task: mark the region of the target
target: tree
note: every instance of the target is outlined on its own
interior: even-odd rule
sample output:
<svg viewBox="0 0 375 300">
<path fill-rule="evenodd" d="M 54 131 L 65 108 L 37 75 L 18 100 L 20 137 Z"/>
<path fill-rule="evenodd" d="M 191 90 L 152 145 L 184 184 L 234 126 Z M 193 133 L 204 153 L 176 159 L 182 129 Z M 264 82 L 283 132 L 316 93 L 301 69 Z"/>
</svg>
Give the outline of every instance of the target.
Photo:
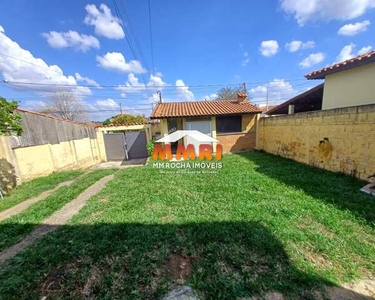
<svg viewBox="0 0 375 300">
<path fill-rule="evenodd" d="M 22 134 L 21 117 L 19 114 L 13 112 L 18 107 L 18 105 L 16 101 L 8 102 L 5 98 L 1 97 L 0 98 L 0 135 L 8 135 L 15 134 L 20 135 Z"/>
<path fill-rule="evenodd" d="M 237 93 L 239 92 L 243 92 L 243 86 L 233 87 L 228 86 L 221 89 L 217 92 L 217 100 L 224 100 L 237 99 Z"/>
<path fill-rule="evenodd" d="M 120 114 L 110 119 L 110 123 L 112 124 L 119 125 L 123 125 L 135 123 L 139 123 L 143 124 L 147 123 L 147 118 L 146 120 L 145 116 L 136 115 L 128 114 Z M 103 122 L 108 124 L 107 120 Z"/>
<path fill-rule="evenodd" d="M 68 92 L 62 91 L 64 92 L 59 92 L 55 94 L 47 105 L 42 112 L 51 115 L 67 120 L 78 122 L 84 122 L 89 119 L 84 111 L 84 107 L 80 104 L 78 99 L 72 92 Z"/>
</svg>

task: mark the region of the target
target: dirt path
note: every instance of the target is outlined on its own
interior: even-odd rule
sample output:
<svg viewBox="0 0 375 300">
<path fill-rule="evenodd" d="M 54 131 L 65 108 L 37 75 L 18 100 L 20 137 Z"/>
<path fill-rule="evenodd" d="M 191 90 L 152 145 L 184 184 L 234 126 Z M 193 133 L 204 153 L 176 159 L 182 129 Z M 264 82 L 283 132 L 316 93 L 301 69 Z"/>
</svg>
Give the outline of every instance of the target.
<svg viewBox="0 0 375 300">
<path fill-rule="evenodd" d="M 8 209 L 1 212 L 0 213 L 0 221 L 2 221 L 25 210 L 31 205 L 45 199 L 46 198 L 52 194 L 61 187 L 69 186 L 76 180 L 72 180 L 64 182 L 63 182 L 59 184 L 54 188 L 50 190 L 43 192 L 39 195 L 33 198 L 24 201 Z"/>
<path fill-rule="evenodd" d="M 107 183 L 114 178 L 114 175 L 110 175 L 101 179 L 94 184 L 88 188 L 75 199 L 65 205 L 64 207 L 57 211 L 48 218 L 42 222 L 42 224 L 36 228 L 24 239 L 20 242 L 6 249 L 0 253 L 0 264 L 6 260 L 11 258 L 30 245 L 35 241 L 44 235 L 53 231 L 63 225 L 81 210 L 86 203 L 88 199 L 95 195 L 102 190 Z"/>
</svg>

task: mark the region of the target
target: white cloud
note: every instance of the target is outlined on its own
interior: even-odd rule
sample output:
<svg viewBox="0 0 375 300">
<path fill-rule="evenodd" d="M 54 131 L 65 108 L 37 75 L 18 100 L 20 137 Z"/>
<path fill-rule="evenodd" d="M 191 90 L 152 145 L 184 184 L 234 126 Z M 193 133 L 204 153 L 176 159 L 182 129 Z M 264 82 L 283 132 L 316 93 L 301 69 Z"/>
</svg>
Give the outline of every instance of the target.
<svg viewBox="0 0 375 300">
<path fill-rule="evenodd" d="M 370 24 L 370 21 L 366 20 L 366 21 L 354 23 L 350 23 L 343 26 L 339 29 L 338 34 L 340 35 L 353 36 L 358 34 L 367 30 L 367 28 Z"/>
<path fill-rule="evenodd" d="M 218 95 L 214 93 L 210 95 L 207 95 L 203 98 L 206 100 L 216 100 L 218 96 Z"/>
<path fill-rule="evenodd" d="M 86 96 L 91 94 L 91 90 L 86 87 L 77 87 L 77 81 L 74 76 L 64 75 L 63 71 L 58 65 L 48 65 L 43 59 L 34 57 L 34 55 L 29 51 L 24 49 L 18 44 L 5 35 L 4 30 L 0 33 L 0 52 L 9 56 L 0 55 L 0 71 L 4 79 L 5 80 L 9 81 L 9 86 L 15 90 L 32 91 L 44 96 L 51 96 L 51 93 L 55 93 L 61 90 L 61 85 L 64 85 L 64 90 L 68 90 L 80 97 Z M 12 82 L 20 82 L 20 84 L 12 84 Z M 26 83 L 33 83 L 33 85 L 25 84 Z"/>
<path fill-rule="evenodd" d="M 70 47 L 85 52 L 91 48 L 96 48 L 96 49 L 100 48 L 100 44 L 97 38 L 93 36 L 84 34 L 80 34 L 75 31 L 61 32 L 51 31 L 48 33 L 43 33 L 42 36 L 46 38 L 49 45 L 54 48 L 66 48 Z"/>
<path fill-rule="evenodd" d="M 176 79 L 176 92 L 178 100 L 183 101 L 194 101 L 195 97 L 193 93 L 193 92 L 190 91 L 188 86 L 186 86 L 182 79 L 178 79 L 177 81 Z"/>
<path fill-rule="evenodd" d="M 356 46 L 354 46 L 356 45 L 352 43 L 350 44 L 345 46 L 341 49 L 340 53 L 337 57 L 336 59 L 338 63 L 339 62 L 344 61 L 351 58 L 355 56 L 355 54 L 353 52 Z"/>
<path fill-rule="evenodd" d="M 243 57 L 242 66 L 245 66 L 243 67 L 247 66 L 250 60 L 248 52 L 244 52 Z"/>
<path fill-rule="evenodd" d="M 121 39 L 125 37 L 125 34 L 120 24 L 121 21 L 116 17 L 113 16 L 110 9 L 104 4 L 100 4 L 100 10 L 93 4 L 88 4 L 85 8 L 87 12 L 87 15 L 84 20 L 85 25 L 86 24 L 95 26 L 95 33 L 100 36 L 103 36 L 110 39 Z"/>
<path fill-rule="evenodd" d="M 112 99 L 110 98 L 105 99 L 107 100 L 97 100 L 94 105 L 96 108 L 101 109 L 106 109 L 110 110 L 113 109 L 117 109 L 119 108 L 119 104 Z"/>
<path fill-rule="evenodd" d="M 268 99 L 269 105 L 279 103 L 288 99 L 295 95 L 297 92 L 290 83 L 284 79 L 279 79 L 275 78 L 275 79 L 271 81 L 264 85 L 261 85 L 251 89 L 249 92 L 250 96 L 250 101 L 260 106 L 265 105 L 267 101 L 267 91 L 268 93 Z"/>
<path fill-rule="evenodd" d="M 145 73 L 146 71 L 143 67 L 140 62 L 136 60 L 132 60 L 128 62 L 125 59 L 125 58 L 122 53 L 116 52 L 108 52 L 103 56 L 96 56 L 96 61 L 98 62 L 98 66 L 99 66 L 105 69 L 119 72 L 128 73 Z"/>
<path fill-rule="evenodd" d="M 278 52 L 279 48 L 279 45 L 277 41 L 275 40 L 270 40 L 266 41 L 262 41 L 260 47 L 261 54 L 266 57 L 270 57 L 274 55 Z"/>
<path fill-rule="evenodd" d="M 251 93 L 265 93 L 267 92 L 267 88 L 264 86 L 258 86 L 256 87 L 251 89 L 250 92 Z"/>
<path fill-rule="evenodd" d="M 75 73 L 75 77 L 78 82 L 84 82 L 88 84 L 89 85 L 97 87 L 100 87 L 100 85 L 95 81 L 87 77 L 84 77 L 79 74 L 80 73 Z"/>
<path fill-rule="evenodd" d="M 301 27 L 307 22 L 310 21 L 325 20 L 323 21 L 336 20 L 351 20 L 364 14 L 367 10 L 375 7 L 375 0 L 300 0 L 281 0 L 281 6 L 284 11 L 293 15 Z"/>
<path fill-rule="evenodd" d="M 4 28 L 0 25 L 0 33 L 5 33 L 5 32 Z"/>
<path fill-rule="evenodd" d="M 370 51 L 373 48 L 370 46 L 366 46 L 361 48 L 359 51 L 355 52 L 356 45 L 353 43 L 350 44 L 345 46 L 341 49 L 340 53 L 337 57 L 336 60 L 337 62 L 341 62 L 352 58 L 356 56 L 364 54 Z"/>
<path fill-rule="evenodd" d="M 150 103 L 155 103 L 159 102 L 160 98 L 159 99 L 159 94 L 157 93 L 153 93 L 148 99 Z"/>
<path fill-rule="evenodd" d="M 116 90 L 118 90 L 124 93 L 124 94 L 129 93 L 135 93 L 143 91 L 147 89 L 153 91 L 158 90 L 162 90 L 165 85 L 166 87 L 167 83 L 163 81 L 162 77 L 162 73 L 159 72 L 154 75 L 151 74 L 149 80 L 147 84 L 140 82 L 138 78 L 132 73 L 128 74 L 128 79 L 125 85 L 120 85 L 116 87 Z"/>
<path fill-rule="evenodd" d="M 160 72 L 154 75 L 151 74 L 150 77 L 149 81 L 147 85 L 150 87 L 154 87 L 158 89 L 162 89 L 163 87 L 167 85 L 167 83 L 162 80 L 162 75 Z"/>
<path fill-rule="evenodd" d="M 302 49 L 306 49 L 315 47 L 315 43 L 314 41 L 310 41 L 304 42 L 297 40 L 290 42 L 285 45 L 286 49 L 290 52 L 295 52 Z"/>
<path fill-rule="evenodd" d="M 321 52 L 317 52 L 319 53 L 313 53 L 311 54 L 299 63 L 300 67 L 304 68 L 308 68 L 314 65 L 322 62 L 325 58 L 325 54 Z"/>
<path fill-rule="evenodd" d="M 372 46 L 365 46 L 361 48 L 357 53 L 358 55 L 362 55 L 366 53 L 371 51 L 372 50 Z"/>
</svg>

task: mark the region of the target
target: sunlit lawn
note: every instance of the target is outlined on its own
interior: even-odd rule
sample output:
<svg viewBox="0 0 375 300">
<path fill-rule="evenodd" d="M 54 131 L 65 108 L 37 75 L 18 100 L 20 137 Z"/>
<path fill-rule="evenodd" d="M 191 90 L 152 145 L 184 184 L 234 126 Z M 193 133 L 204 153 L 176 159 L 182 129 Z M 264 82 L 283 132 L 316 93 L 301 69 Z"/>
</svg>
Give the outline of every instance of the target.
<svg viewBox="0 0 375 300">
<path fill-rule="evenodd" d="M 364 182 L 266 154 L 253 152 L 239 155 L 228 155 L 223 158 L 223 167 L 218 174 L 161 174 L 150 165 L 142 168 L 132 168 L 120 170 L 102 192 L 90 200 L 88 204 L 69 224 L 44 238 L 0 268 L 0 296 L 6 298 L 40 298 L 45 295 L 54 298 L 98 298 L 155 299 L 177 285 L 191 285 L 205 299 L 231 299 L 253 295 L 261 295 L 269 291 L 279 291 L 285 295 L 296 296 L 325 284 L 338 284 L 358 278 L 373 276 L 375 271 L 374 199 L 358 191 Z M 17 224 L 21 227 L 28 224 Z"/>
</svg>

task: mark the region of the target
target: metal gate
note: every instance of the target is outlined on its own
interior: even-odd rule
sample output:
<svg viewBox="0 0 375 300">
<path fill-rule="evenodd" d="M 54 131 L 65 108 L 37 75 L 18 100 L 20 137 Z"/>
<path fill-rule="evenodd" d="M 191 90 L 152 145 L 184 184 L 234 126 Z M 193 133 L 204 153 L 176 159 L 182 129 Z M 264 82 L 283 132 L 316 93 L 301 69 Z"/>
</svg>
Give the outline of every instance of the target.
<svg viewBox="0 0 375 300">
<path fill-rule="evenodd" d="M 107 159 L 109 161 L 122 161 L 126 159 L 125 137 L 123 133 L 107 133 L 105 134 L 104 135 L 104 140 Z"/>
<path fill-rule="evenodd" d="M 144 158 L 148 156 L 146 145 L 147 143 L 146 131 L 128 131 L 130 132 L 112 133 L 108 133 L 104 134 L 104 140 L 106 153 L 108 161 L 122 161 L 128 159 Z"/>
<path fill-rule="evenodd" d="M 144 158 L 148 156 L 147 148 L 146 147 L 147 141 L 146 132 L 144 131 L 130 131 L 125 133 L 126 147 L 129 159 Z"/>
</svg>

